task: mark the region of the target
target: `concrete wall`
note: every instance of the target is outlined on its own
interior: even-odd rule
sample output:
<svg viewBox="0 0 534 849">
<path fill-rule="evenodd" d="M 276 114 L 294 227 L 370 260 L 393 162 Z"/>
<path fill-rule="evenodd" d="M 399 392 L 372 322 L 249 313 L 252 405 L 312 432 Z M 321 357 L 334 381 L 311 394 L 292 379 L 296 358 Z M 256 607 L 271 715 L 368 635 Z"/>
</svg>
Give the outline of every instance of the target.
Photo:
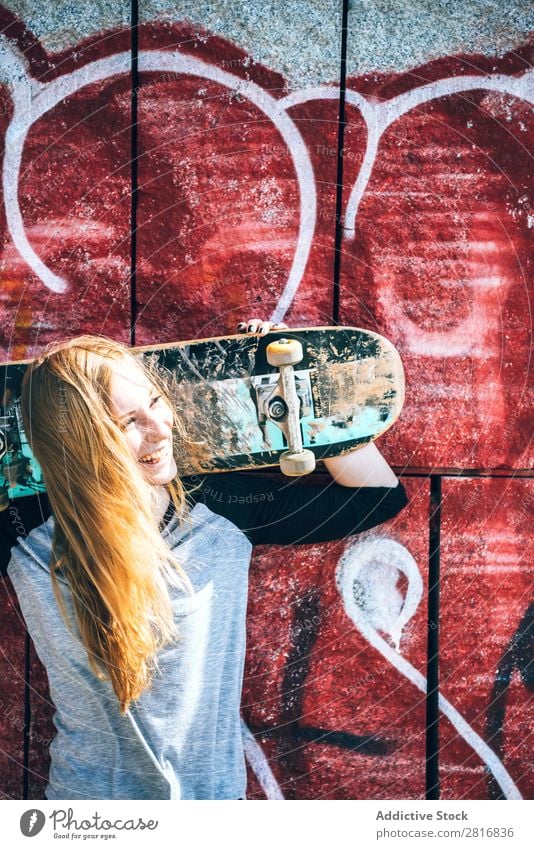
<svg viewBox="0 0 534 849">
<path fill-rule="evenodd" d="M 402 418 L 380 443 L 385 454 L 403 475 L 412 503 L 396 520 L 358 539 L 317 546 L 257 549 L 252 566 L 244 719 L 256 738 L 249 746 L 250 796 L 297 798 L 420 798 L 425 796 L 425 753 L 428 640 L 439 632 L 440 696 L 440 752 L 429 749 L 443 798 L 533 797 L 527 739 L 532 688 L 529 589 L 532 584 L 532 544 L 527 529 L 533 503 L 528 395 L 532 209 L 532 20 L 521 2 L 368 0 L 348 4 L 345 106 L 340 121 L 342 10 L 341 2 L 140 2 L 136 44 L 129 2 L 10 2 L 0 8 L 0 132 L 4 140 L 0 257 L 0 348 L 3 359 L 33 355 L 52 339 L 89 330 L 145 344 L 228 332 L 240 317 L 272 316 L 294 325 L 339 323 L 376 329 L 398 345 L 407 371 L 407 402 Z M 43 798 L 53 728 L 46 679 L 25 632 L 8 580 L 0 588 L 2 796 Z"/>
</svg>

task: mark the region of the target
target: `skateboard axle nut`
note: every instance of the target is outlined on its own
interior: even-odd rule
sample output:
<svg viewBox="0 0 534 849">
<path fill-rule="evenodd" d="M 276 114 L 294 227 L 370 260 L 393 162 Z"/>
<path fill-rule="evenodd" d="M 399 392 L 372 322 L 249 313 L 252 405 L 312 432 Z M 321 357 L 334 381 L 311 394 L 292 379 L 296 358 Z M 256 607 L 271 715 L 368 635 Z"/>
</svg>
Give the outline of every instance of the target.
<svg viewBox="0 0 534 849">
<path fill-rule="evenodd" d="M 288 410 L 287 405 L 283 399 L 279 397 L 276 397 L 269 402 L 268 409 L 270 418 L 276 420 L 280 420 L 286 415 Z"/>
</svg>

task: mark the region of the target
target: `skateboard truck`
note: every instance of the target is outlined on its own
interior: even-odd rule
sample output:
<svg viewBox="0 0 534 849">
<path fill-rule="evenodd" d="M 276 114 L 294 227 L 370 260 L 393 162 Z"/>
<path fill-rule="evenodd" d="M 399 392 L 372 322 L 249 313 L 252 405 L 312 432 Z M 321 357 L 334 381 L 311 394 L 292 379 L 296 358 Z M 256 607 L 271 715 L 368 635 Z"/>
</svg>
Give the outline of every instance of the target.
<svg viewBox="0 0 534 849">
<path fill-rule="evenodd" d="M 316 462 L 313 452 L 308 449 L 303 449 L 300 425 L 300 401 L 296 385 L 296 379 L 293 366 L 299 363 L 303 357 L 302 345 L 298 340 L 282 338 L 268 344 L 266 354 L 269 365 L 278 367 L 280 374 L 278 382 L 267 403 L 268 418 L 281 429 L 287 439 L 288 449 L 280 457 L 280 469 L 286 476 L 298 476 L 310 473 L 315 469 Z"/>
</svg>

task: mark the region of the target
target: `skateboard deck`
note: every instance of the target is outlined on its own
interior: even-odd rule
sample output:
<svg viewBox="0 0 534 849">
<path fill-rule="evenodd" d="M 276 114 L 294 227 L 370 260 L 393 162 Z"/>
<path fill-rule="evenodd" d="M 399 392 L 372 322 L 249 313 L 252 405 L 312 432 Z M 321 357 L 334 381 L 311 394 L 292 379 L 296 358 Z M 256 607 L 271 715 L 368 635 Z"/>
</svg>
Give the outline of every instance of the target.
<svg viewBox="0 0 534 849">
<path fill-rule="evenodd" d="M 230 471 L 277 465 L 288 448 L 287 411 L 279 367 L 270 364 L 268 349 L 281 340 L 298 341 L 302 347 L 302 359 L 294 365 L 291 377 L 297 400 L 297 436 L 302 446 L 320 460 L 346 453 L 375 439 L 394 423 L 402 408 L 404 397 L 404 376 L 400 357 L 391 342 L 373 332 L 351 327 L 323 327 L 277 331 L 265 335 L 237 335 L 133 349 L 141 356 L 151 359 L 169 381 L 173 400 L 191 438 L 205 444 L 204 457 L 196 462 L 185 456 L 178 471 L 183 475 Z M 30 449 L 24 430 L 20 408 L 20 388 L 27 361 L 0 365 L 0 509 L 5 509 L 12 499 L 45 490 L 42 473 Z"/>
</svg>

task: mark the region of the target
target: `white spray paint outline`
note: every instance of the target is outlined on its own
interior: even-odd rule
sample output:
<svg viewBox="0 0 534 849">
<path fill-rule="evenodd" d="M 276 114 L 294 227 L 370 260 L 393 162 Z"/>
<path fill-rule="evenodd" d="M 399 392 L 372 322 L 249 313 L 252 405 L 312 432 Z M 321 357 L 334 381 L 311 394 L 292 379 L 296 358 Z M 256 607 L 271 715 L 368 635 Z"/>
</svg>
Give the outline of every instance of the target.
<svg viewBox="0 0 534 849">
<path fill-rule="evenodd" d="M 4 73 L 10 85 L 14 107 L 12 119 L 6 131 L 2 180 L 7 227 L 16 249 L 31 269 L 52 292 L 63 293 L 68 289 L 68 282 L 52 272 L 34 251 L 26 237 L 18 197 L 18 185 L 24 145 L 28 133 L 33 123 L 64 99 L 84 87 L 117 74 L 130 73 L 130 52 L 119 53 L 87 64 L 81 68 L 43 84 L 31 78 L 24 59 L 5 37 L 0 36 L 0 55 L 3 61 Z M 308 259 L 315 230 L 317 201 L 314 174 L 307 147 L 298 129 L 279 102 L 256 84 L 242 79 L 202 60 L 174 51 L 142 51 L 139 55 L 139 71 L 158 72 L 163 71 L 209 79 L 245 97 L 268 117 L 279 132 L 291 153 L 299 187 L 300 207 L 300 221 L 295 253 L 286 288 L 296 292 Z"/>
<path fill-rule="evenodd" d="M 28 132 L 34 122 L 66 97 L 88 85 L 115 75 L 129 73 L 131 56 L 127 51 L 85 64 L 82 68 L 43 84 L 32 78 L 22 54 L 4 37 L 0 35 L 0 55 L 3 59 L 5 77 L 11 89 L 14 107 L 13 117 L 6 131 L 6 149 L 2 178 L 7 226 L 14 244 L 22 258 L 48 288 L 55 292 L 64 292 L 69 287 L 65 280 L 52 272 L 33 250 L 26 237 L 18 199 L 18 185 L 23 149 Z M 320 86 L 291 94 L 278 101 L 256 84 L 221 69 L 217 66 L 176 51 L 154 51 L 140 51 L 138 70 L 156 72 L 165 71 L 208 79 L 247 98 L 269 118 L 284 140 L 291 155 L 298 182 L 300 202 L 299 228 L 294 257 L 287 281 L 271 317 L 271 321 L 281 321 L 291 306 L 305 271 L 315 231 L 317 208 L 315 177 L 307 147 L 297 127 L 286 111 L 294 105 L 318 99 L 336 99 L 340 93 L 336 87 Z M 391 124 L 416 106 L 442 96 L 479 89 L 496 90 L 534 103 L 533 70 L 515 78 L 500 74 L 446 78 L 411 90 L 382 103 L 354 92 L 346 91 L 346 101 L 359 109 L 367 128 L 367 144 L 361 168 L 350 195 L 345 215 L 346 238 L 354 238 L 356 216 L 375 161 L 381 136 Z"/>
<path fill-rule="evenodd" d="M 353 239 L 355 235 L 356 217 L 365 191 L 368 185 L 376 159 L 381 138 L 385 131 L 396 121 L 414 108 L 435 98 L 475 90 L 488 90 L 502 92 L 534 104 L 534 71 L 528 71 L 520 77 L 510 77 L 500 74 L 480 76 L 471 75 L 460 77 L 447 78 L 418 87 L 384 102 L 377 102 L 349 89 L 346 93 L 346 101 L 359 109 L 367 129 L 366 147 L 358 175 L 349 197 L 344 218 L 345 239 Z M 478 306 L 473 304 L 470 314 L 455 327 L 445 333 L 423 330 L 403 312 L 399 317 L 400 305 L 382 304 L 392 325 L 398 326 L 401 317 L 407 347 L 416 355 L 428 355 L 430 350 L 434 356 L 453 357 L 466 353 L 466 344 L 469 344 L 469 354 L 474 357 L 483 358 L 487 353 L 481 340 L 473 340 L 472 326 L 479 318 L 477 314 Z M 287 95 L 282 101 L 288 109 L 298 104 L 318 99 L 337 99 L 339 91 L 336 87 L 320 86 Z M 288 289 L 287 285 L 273 314 L 273 320 L 281 321 L 289 308 L 295 293 L 290 293 L 291 299 L 287 301 Z"/>
<path fill-rule="evenodd" d="M 402 629 L 415 614 L 423 594 L 423 582 L 414 558 L 405 547 L 393 539 L 381 537 L 372 537 L 349 544 L 339 559 L 336 575 L 336 582 L 348 616 L 370 645 L 407 679 L 426 695 L 427 679 L 410 663 L 399 654 Z M 447 699 L 438 693 L 438 705 L 440 710 L 449 720 L 460 736 L 476 753 L 495 778 L 507 799 L 522 799 L 520 792 L 499 758 Z M 384 611 L 384 605 L 377 605 L 373 597 L 372 577 L 380 566 L 392 568 L 406 576 L 407 588 L 404 602 L 395 617 L 389 617 Z M 395 649 L 379 633 L 379 629 L 389 635 L 394 644 Z M 390 609 L 394 609 L 397 599 L 393 597 Z M 384 581 L 378 583 L 384 592 Z M 393 583 L 393 593 L 397 593 Z M 355 586 L 359 589 L 355 594 Z"/>
<path fill-rule="evenodd" d="M 273 774 L 267 759 L 263 750 L 246 724 L 241 718 L 241 734 L 243 742 L 245 754 L 248 762 L 268 800 L 285 800 L 280 787 Z"/>
</svg>

